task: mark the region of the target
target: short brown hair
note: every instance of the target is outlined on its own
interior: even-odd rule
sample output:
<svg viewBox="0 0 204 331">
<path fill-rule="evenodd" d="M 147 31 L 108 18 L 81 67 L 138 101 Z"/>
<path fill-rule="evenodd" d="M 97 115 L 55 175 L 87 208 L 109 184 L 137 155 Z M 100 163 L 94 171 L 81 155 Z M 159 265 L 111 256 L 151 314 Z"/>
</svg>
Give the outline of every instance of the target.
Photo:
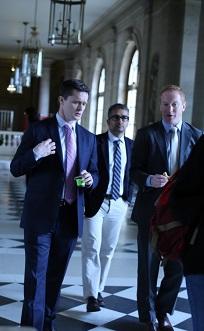
<svg viewBox="0 0 204 331">
<path fill-rule="evenodd" d="M 184 93 L 181 87 L 180 87 L 176 85 L 168 85 L 164 87 L 163 87 L 160 92 L 160 98 L 162 94 L 167 91 L 177 91 L 180 95 L 184 103 L 186 103 L 186 98 Z"/>
<path fill-rule="evenodd" d="M 67 97 L 72 95 L 74 89 L 80 92 L 86 92 L 89 96 L 90 91 L 88 87 L 83 81 L 76 79 L 68 79 L 70 80 L 66 80 L 61 83 L 59 91 L 59 95 L 63 97 L 65 99 L 67 99 Z"/>
</svg>

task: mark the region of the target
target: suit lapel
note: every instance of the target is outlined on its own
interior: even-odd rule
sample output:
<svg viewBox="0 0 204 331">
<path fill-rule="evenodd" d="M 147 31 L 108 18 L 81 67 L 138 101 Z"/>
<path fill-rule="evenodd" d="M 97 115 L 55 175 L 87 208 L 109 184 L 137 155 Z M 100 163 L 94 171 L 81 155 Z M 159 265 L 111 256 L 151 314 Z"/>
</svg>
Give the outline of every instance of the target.
<svg viewBox="0 0 204 331">
<path fill-rule="evenodd" d="M 108 172 L 109 174 L 109 154 L 108 139 L 108 132 L 106 132 L 103 137 L 103 138 L 101 142 L 101 150 L 103 157 L 105 161 L 106 169 Z"/>
<path fill-rule="evenodd" d="M 168 169 L 168 160 L 166 144 L 165 133 L 164 128 L 161 122 L 158 122 L 156 127 L 155 128 L 154 135 L 155 133 L 155 139 L 158 145 L 161 152 L 161 155 L 164 160 L 164 161 L 166 165 L 166 169 Z"/>
<path fill-rule="evenodd" d="M 63 168 L 63 160 L 62 149 L 59 135 L 57 119 L 56 120 L 56 116 L 51 119 L 50 120 L 50 124 L 48 128 L 48 131 L 49 129 L 51 139 L 56 143 L 56 153 L 58 157 Z"/>
<path fill-rule="evenodd" d="M 76 122 L 76 128 L 77 144 L 77 157 L 79 172 L 83 169 L 81 169 L 82 164 L 82 160 L 83 154 L 86 149 L 86 146 L 84 146 L 83 131 L 80 126 Z"/>
<path fill-rule="evenodd" d="M 130 146 L 128 142 L 128 140 L 125 136 L 124 138 L 125 139 L 126 153 L 127 157 L 126 170 L 127 170 L 131 161 L 130 158 Z"/>
<path fill-rule="evenodd" d="M 126 137 L 124 137 L 125 142 L 126 152 L 127 162 L 126 162 L 124 178 L 123 185 L 123 192 L 126 192 L 126 189 L 129 182 L 129 172 L 131 161 L 131 145 Z"/>
<path fill-rule="evenodd" d="M 191 140 L 191 136 L 192 136 L 191 130 L 186 126 L 185 122 L 183 122 L 181 130 L 181 135 L 180 140 L 181 138 L 180 145 L 180 150 L 179 163 L 179 167 L 183 165 L 183 164 L 186 160 L 188 156 L 189 152 L 189 151 L 188 147 Z"/>
</svg>

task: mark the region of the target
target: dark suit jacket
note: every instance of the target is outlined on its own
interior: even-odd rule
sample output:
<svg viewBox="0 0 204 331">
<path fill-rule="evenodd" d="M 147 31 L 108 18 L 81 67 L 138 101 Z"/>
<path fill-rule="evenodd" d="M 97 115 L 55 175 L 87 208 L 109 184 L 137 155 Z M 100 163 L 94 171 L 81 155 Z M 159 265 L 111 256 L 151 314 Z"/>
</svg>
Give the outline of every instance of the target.
<svg viewBox="0 0 204 331">
<path fill-rule="evenodd" d="M 152 215 L 154 203 L 161 191 L 161 188 L 154 188 L 145 186 L 148 175 L 161 174 L 165 172 L 169 173 L 167 153 L 165 137 L 165 130 L 161 121 L 160 121 L 138 130 L 134 144 L 132 156 L 131 175 L 132 180 L 137 184 L 139 189 L 137 195 L 132 215 L 132 219 L 142 225 L 146 226 Z M 185 122 L 183 122 L 181 130 L 180 147 L 179 166 L 182 166 L 187 159 L 193 147 L 201 135 L 202 131 Z"/>
<path fill-rule="evenodd" d="M 97 142 L 98 163 L 99 175 L 99 182 L 97 187 L 89 193 L 89 191 L 85 196 L 85 215 L 88 217 L 92 217 L 97 213 L 100 208 L 105 196 L 108 187 L 109 181 L 109 159 L 108 136 L 108 132 L 96 136 Z M 131 153 L 133 142 L 131 139 L 125 137 L 126 150 L 127 154 L 127 162 L 125 171 L 124 184 L 123 199 L 130 202 L 132 194 L 132 186 L 130 183 L 130 179 L 129 174 L 131 159 Z"/>
<path fill-rule="evenodd" d="M 65 174 L 63 166 L 62 152 L 56 117 L 37 122 L 28 129 L 25 133 L 10 166 L 11 173 L 16 177 L 26 175 L 27 177 L 27 188 L 25 196 L 24 205 L 21 222 L 21 226 L 27 229 L 40 233 L 45 233 L 51 231 L 56 222 L 59 210 L 59 206 L 62 195 L 65 178 Z M 84 169 L 91 173 L 93 177 L 93 188 L 97 185 L 98 179 L 97 162 L 96 141 L 95 136 L 84 128 L 77 124 L 76 126 L 77 144 L 77 156 L 78 174 Z M 42 158 L 35 162 L 33 149 L 38 143 L 50 138 L 56 143 L 56 153 L 47 157 Z M 84 189 L 80 188 L 77 191 L 78 233 L 81 237 L 83 224 L 84 204 Z"/>
</svg>

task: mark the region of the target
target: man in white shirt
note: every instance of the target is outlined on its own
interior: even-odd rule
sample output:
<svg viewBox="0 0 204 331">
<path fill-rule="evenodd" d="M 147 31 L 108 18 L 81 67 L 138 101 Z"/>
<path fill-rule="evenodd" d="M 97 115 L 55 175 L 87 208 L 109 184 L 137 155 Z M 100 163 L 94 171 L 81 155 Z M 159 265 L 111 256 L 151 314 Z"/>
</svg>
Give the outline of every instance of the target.
<svg viewBox="0 0 204 331">
<path fill-rule="evenodd" d="M 131 199 L 132 188 L 130 184 L 129 171 L 131 158 L 132 140 L 125 137 L 125 131 L 128 125 L 129 119 L 129 110 L 124 104 L 113 104 L 108 111 L 108 131 L 97 136 L 97 146 L 99 177 L 99 182 L 97 187 L 89 193 L 85 195 L 85 213 L 84 228 L 82 240 L 82 270 L 84 297 L 87 302 L 87 312 L 99 311 L 101 306 L 105 305 L 101 293 L 104 289 L 111 262 L 118 240 L 121 227 L 126 215 L 128 204 Z"/>
</svg>

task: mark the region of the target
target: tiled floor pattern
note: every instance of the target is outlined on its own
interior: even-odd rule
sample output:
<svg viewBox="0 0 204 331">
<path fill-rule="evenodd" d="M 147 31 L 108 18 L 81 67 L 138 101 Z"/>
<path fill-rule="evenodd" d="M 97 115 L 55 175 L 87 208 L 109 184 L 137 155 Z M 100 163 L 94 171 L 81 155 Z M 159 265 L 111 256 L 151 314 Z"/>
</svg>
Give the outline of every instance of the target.
<svg viewBox="0 0 204 331">
<path fill-rule="evenodd" d="M 20 178 L 14 178 L 9 174 L 8 170 L 5 169 L 1 170 L 0 168 L 0 222 L 4 222 L 5 220 L 8 224 L 8 221 L 19 221 L 22 208 L 25 189 L 25 179 L 24 177 Z"/>
<path fill-rule="evenodd" d="M 145 330 L 144 326 L 140 323 L 138 321 L 137 307 L 135 299 L 136 288 L 131 286 L 107 286 L 105 289 L 104 295 L 106 306 L 100 312 L 88 313 L 86 311 L 86 306 L 83 300 L 82 293 L 82 285 L 71 284 L 69 285 L 64 284 L 61 293 L 56 322 L 56 328 L 60 331 L 86 331 L 90 330 L 99 331 L 111 330 L 120 331 L 134 331 Z M 23 297 L 23 283 L 0 283 L 0 325 L 12 325 L 14 326 L 19 324 L 21 310 Z M 186 292 L 184 288 L 181 288 L 174 315 L 171 318 L 172 323 L 175 327 L 175 331 L 188 330 L 192 330 L 188 303 L 186 297 Z"/>
<path fill-rule="evenodd" d="M 57 331 L 130 331 L 145 330 L 144 326 L 138 322 L 137 304 L 135 299 L 136 295 L 136 266 L 137 262 L 136 233 L 135 225 L 131 224 L 126 224 L 122 230 L 119 243 L 112 264 L 106 288 L 103 294 L 105 299 L 106 306 L 100 312 L 86 313 L 86 306 L 83 300 L 82 292 L 80 266 L 80 254 L 81 246 L 79 242 L 70 262 L 71 265 L 66 276 L 62 290 L 57 314 L 56 325 Z M 23 273 L 24 263 L 23 234 L 21 229 L 19 229 L 19 222 L 25 188 L 25 182 L 24 178 L 16 179 L 10 176 L 7 170 L 0 170 L 0 189 L 1 193 L 0 198 L 0 326 L 15 326 L 19 324 L 23 297 Z M 183 282 L 179 295 L 174 315 L 170 317 L 172 323 L 175 331 L 192 331 L 191 319 L 185 286 Z"/>
</svg>

